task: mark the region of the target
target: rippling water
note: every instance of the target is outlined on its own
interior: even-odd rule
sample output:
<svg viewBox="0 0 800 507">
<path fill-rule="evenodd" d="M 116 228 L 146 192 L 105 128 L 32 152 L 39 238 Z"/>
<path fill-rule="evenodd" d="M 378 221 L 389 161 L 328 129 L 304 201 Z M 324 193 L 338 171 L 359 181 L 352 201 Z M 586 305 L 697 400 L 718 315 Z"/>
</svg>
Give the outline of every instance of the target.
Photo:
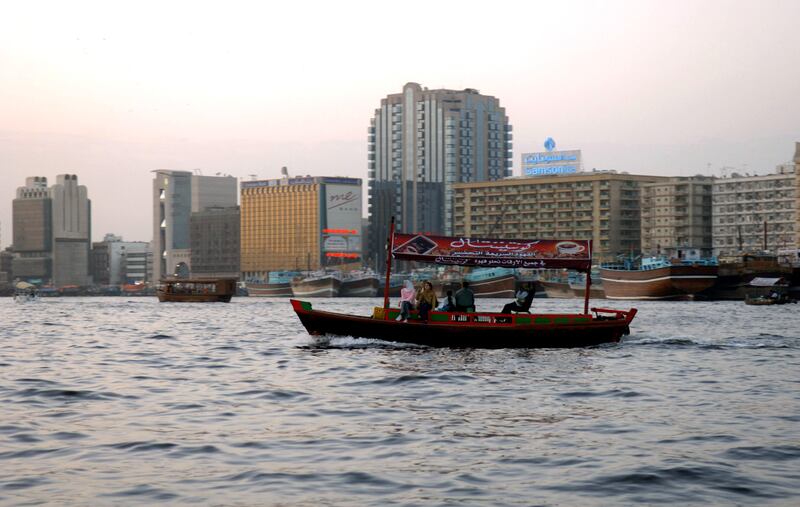
<svg viewBox="0 0 800 507">
<path fill-rule="evenodd" d="M 571 350 L 440 350 L 345 338 L 318 343 L 305 333 L 286 300 L 241 297 L 230 304 L 160 304 L 153 298 L 65 298 L 20 305 L 5 297 L 0 308 L 0 504 L 124 505 L 157 503 L 239 505 L 538 505 L 687 504 L 800 505 L 800 305 L 752 307 L 739 303 L 641 303 L 629 337 L 617 345 Z M 368 314 L 375 300 L 314 300 L 315 307 Z M 540 311 L 578 310 L 580 301 L 535 300 Z M 499 309 L 505 301 L 483 302 L 480 309 Z"/>
</svg>

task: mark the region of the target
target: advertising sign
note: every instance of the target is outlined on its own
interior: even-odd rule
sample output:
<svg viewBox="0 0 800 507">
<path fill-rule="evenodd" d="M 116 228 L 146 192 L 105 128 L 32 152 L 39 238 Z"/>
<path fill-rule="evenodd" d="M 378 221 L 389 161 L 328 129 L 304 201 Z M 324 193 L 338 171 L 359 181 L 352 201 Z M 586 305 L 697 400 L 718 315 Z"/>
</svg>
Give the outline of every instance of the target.
<svg viewBox="0 0 800 507">
<path fill-rule="evenodd" d="M 547 151 L 543 152 L 527 153 L 522 154 L 522 174 L 528 176 L 539 176 L 559 174 L 571 174 L 580 171 L 581 165 L 581 150 L 555 151 L 556 144 L 554 140 L 548 137 L 543 145 Z"/>
<path fill-rule="evenodd" d="M 360 186 L 335 184 L 325 184 L 326 225 L 323 231 L 322 248 L 324 252 L 361 252 L 361 229 L 362 195 Z"/>
<path fill-rule="evenodd" d="M 397 259 L 418 261 L 438 264 L 451 265 L 522 268 L 564 268 L 586 271 L 591 267 L 592 247 L 592 240 L 519 240 L 487 239 L 406 234 L 396 233 L 393 239 L 392 255 Z"/>
</svg>

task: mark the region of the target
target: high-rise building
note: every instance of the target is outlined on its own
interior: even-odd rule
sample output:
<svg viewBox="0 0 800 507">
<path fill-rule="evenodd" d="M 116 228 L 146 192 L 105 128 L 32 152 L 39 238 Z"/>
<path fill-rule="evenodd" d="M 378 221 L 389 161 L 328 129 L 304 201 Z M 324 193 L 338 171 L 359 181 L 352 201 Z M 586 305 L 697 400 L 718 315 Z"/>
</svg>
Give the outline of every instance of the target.
<svg viewBox="0 0 800 507">
<path fill-rule="evenodd" d="M 52 276 L 52 251 L 53 237 L 52 214 L 52 201 L 47 184 L 47 177 L 27 177 L 25 187 L 19 187 L 12 205 L 13 221 L 13 242 L 12 249 L 14 256 L 12 263 L 12 273 L 14 278 L 39 284 L 48 284 Z"/>
<path fill-rule="evenodd" d="M 240 210 L 238 206 L 232 207 L 209 207 L 203 210 L 191 213 L 190 226 L 191 260 L 192 272 L 197 275 L 216 277 L 240 277 Z"/>
<path fill-rule="evenodd" d="M 314 270 L 327 266 L 360 263 L 362 247 L 361 221 L 362 199 L 361 179 L 333 177 L 284 177 L 280 179 L 242 182 L 241 187 L 241 267 L 243 280 L 266 280 L 269 271 L 290 270 Z"/>
<path fill-rule="evenodd" d="M 704 258 L 712 255 L 712 196 L 713 178 L 701 176 L 693 177 L 672 177 L 667 180 L 654 183 L 646 183 L 641 186 L 642 198 L 642 255 L 665 255 L 671 258 Z"/>
<path fill-rule="evenodd" d="M 175 272 L 179 265 L 191 269 L 190 224 L 191 213 L 215 206 L 228 207 L 237 205 L 237 183 L 235 178 L 230 176 L 198 176 L 186 171 L 156 170 L 153 182 L 153 280 L 157 280 Z"/>
<path fill-rule="evenodd" d="M 795 206 L 795 214 L 796 218 L 794 230 L 795 232 L 796 250 L 800 251 L 800 142 L 795 142 L 795 151 L 793 159 L 795 174 L 795 195 L 796 199 Z"/>
<path fill-rule="evenodd" d="M 497 98 L 484 95 L 473 89 L 455 90 L 440 89 L 430 90 L 415 83 L 406 83 L 402 92 L 382 98 L 380 108 L 376 109 L 368 131 L 369 225 L 369 250 L 381 266 L 385 258 L 385 245 L 391 216 L 395 217 L 397 230 L 408 232 L 420 231 L 449 234 L 453 232 L 454 213 L 453 206 L 454 184 L 498 180 L 511 175 L 512 140 L 511 125 Z"/>
<path fill-rule="evenodd" d="M 792 248 L 797 244 L 797 207 L 798 182 L 794 164 L 785 164 L 778 167 L 773 174 L 753 176 L 742 176 L 734 172 L 730 177 L 718 179 L 714 182 L 712 194 L 713 208 L 713 227 L 712 231 L 714 254 L 721 256 L 732 256 L 765 250 L 775 253 L 780 250 Z"/>
<path fill-rule="evenodd" d="M 511 178 L 500 181 L 455 184 L 455 235 L 483 238 L 580 239 L 593 239 L 594 256 L 600 260 L 613 258 L 618 255 L 640 252 L 641 215 L 640 200 L 641 185 L 666 179 L 658 176 L 633 175 L 613 172 L 584 172 L 575 174 L 521 178 Z"/>
<path fill-rule="evenodd" d="M 53 239 L 52 270 L 53 286 L 60 287 L 70 285 L 84 286 L 89 284 L 89 255 L 91 247 L 91 203 L 86 186 L 78 185 L 77 175 L 63 174 L 57 176 L 56 184 L 49 189 L 52 203 L 52 235 Z"/>
</svg>

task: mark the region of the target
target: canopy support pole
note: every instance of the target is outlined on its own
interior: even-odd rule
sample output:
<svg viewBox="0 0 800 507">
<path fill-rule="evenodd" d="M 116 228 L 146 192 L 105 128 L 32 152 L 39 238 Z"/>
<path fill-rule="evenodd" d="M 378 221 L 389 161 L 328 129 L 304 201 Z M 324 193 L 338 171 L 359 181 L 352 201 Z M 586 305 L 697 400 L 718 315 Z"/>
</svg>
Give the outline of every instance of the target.
<svg viewBox="0 0 800 507">
<path fill-rule="evenodd" d="M 588 270 L 586 274 L 585 291 L 584 314 L 588 314 L 589 312 L 590 287 L 591 285 L 591 270 Z"/>
<path fill-rule="evenodd" d="M 389 308 L 389 296 L 390 284 L 392 252 L 393 248 L 393 240 L 395 225 L 395 219 L 393 215 L 390 224 L 390 229 L 389 236 L 387 239 L 387 258 L 386 263 L 387 265 L 384 292 L 384 297 L 383 308 L 386 310 Z M 388 319 L 388 312 L 389 311 L 384 311 L 384 320 Z"/>
</svg>

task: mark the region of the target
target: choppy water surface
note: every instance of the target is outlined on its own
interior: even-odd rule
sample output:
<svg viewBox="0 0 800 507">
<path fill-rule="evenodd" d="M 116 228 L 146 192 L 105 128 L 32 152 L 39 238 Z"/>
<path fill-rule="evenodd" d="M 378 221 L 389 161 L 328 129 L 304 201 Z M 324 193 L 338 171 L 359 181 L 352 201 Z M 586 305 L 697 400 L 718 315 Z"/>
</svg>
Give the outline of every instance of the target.
<svg viewBox="0 0 800 507">
<path fill-rule="evenodd" d="M 230 304 L 160 304 L 153 298 L 64 298 L 19 305 L 6 298 L 0 303 L 0 504 L 128 505 L 153 503 L 240 505 L 534 505 L 689 504 L 796 505 L 800 503 L 800 305 L 750 307 L 740 303 L 641 303 L 631 334 L 622 344 L 577 350 L 439 350 L 344 338 L 318 344 L 306 334 L 285 300 L 240 297 Z M 315 307 L 367 314 L 375 300 L 315 300 Z M 578 310 L 580 301 L 535 300 L 535 308 L 543 311 Z M 482 309 L 499 309 L 505 301 L 480 302 Z"/>
</svg>

